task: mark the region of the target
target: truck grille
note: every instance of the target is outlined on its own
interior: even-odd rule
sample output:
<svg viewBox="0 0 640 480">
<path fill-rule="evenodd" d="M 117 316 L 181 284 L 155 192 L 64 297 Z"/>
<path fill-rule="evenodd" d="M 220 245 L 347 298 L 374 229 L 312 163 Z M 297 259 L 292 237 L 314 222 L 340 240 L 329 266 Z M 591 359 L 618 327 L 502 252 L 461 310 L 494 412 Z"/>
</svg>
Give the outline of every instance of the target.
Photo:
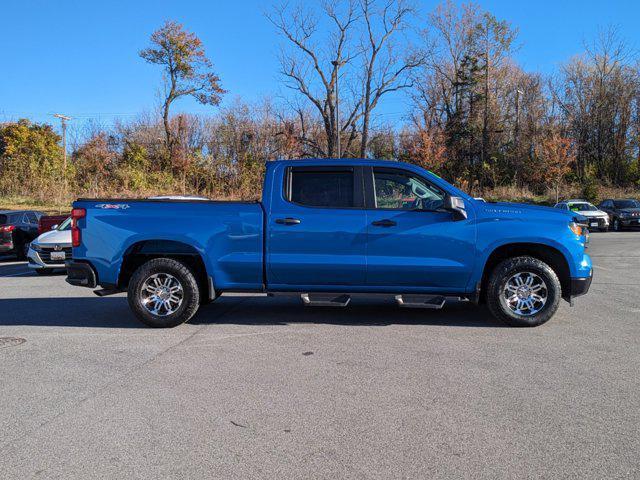
<svg viewBox="0 0 640 480">
<path fill-rule="evenodd" d="M 58 251 L 65 252 L 65 261 L 72 259 L 72 247 L 64 247 L 59 250 L 55 250 L 51 247 L 43 247 L 37 252 L 41 260 L 46 264 L 59 264 L 64 262 L 60 260 L 51 260 L 51 252 Z"/>
</svg>

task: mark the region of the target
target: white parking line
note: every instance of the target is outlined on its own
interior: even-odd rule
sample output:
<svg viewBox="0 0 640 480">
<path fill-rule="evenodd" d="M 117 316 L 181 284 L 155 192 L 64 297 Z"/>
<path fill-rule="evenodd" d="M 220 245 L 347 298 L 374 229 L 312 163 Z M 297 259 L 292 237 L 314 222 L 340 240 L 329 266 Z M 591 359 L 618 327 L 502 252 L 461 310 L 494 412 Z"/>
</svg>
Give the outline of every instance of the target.
<svg viewBox="0 0 640 480">
<path fill-rule="evenodd" d="M 594 268 L 603 270 L 607 271 L 611 271 L 611 269 L 597 265 L 593 265 Z"/>
</svg>

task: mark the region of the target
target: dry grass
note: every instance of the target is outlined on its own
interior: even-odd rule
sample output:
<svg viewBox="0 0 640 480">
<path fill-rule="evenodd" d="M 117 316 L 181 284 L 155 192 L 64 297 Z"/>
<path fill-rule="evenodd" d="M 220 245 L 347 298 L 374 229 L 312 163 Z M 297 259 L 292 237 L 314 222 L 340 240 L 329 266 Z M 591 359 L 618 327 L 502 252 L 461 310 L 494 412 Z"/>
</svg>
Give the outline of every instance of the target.
<svg viewBox="0 0 640 480">
<path fill-rule="evenodd" d="M 17 196 L 5 197 L 0 197 L 0 210 L 35 210 L 44 212 L 51 215 L 56 215 L 68 213 L 71 209 L 71 203 L 63 203 L 54 201 L 48 202 L 26 197 Z"/>
</svg>

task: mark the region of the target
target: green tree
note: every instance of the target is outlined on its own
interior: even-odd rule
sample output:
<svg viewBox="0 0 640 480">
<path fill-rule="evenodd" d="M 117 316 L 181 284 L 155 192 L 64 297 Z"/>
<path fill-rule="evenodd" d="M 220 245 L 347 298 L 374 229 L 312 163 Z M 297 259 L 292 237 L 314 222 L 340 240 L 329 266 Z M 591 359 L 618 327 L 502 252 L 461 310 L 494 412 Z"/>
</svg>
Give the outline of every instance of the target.
<svg viewBox="0 0 640 480">
<path fill-rule="evenodd" d="M 63 177 L 63 153 L 60 144 L 60 138 L 50 125 L 33 123 L 24 119 L 14 123 L 0 124 L 0 193 L 9 195 L 14 194 L 26 194 L 37 192 L 43 199 Z"/>
</svg>

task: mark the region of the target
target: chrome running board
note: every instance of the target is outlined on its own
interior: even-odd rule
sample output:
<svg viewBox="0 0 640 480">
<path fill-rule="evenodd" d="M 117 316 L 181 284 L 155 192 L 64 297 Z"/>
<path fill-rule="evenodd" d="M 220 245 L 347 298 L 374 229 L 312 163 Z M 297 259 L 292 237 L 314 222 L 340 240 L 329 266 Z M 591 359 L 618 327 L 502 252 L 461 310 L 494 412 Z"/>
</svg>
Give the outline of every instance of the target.
<svg viewBox="0 0 640 480">
<path fill-rule="evenodd" d="M 408 295 L 396 295 L 395 299 L 399 307 L 414 308 L 441 309 L 444 305 L 447 299 L 443 296 Z"/>
<path fill-rule="evenodd" d="M 346 307 L 349 303 L 352 298 L 348 295 L 344 294 L 340 295 L 322 294 L 311 294 L 305 293 L 300 295 L 301 298 L 305 306 L 321 306 L 342 307 Z"/>
</svg>

